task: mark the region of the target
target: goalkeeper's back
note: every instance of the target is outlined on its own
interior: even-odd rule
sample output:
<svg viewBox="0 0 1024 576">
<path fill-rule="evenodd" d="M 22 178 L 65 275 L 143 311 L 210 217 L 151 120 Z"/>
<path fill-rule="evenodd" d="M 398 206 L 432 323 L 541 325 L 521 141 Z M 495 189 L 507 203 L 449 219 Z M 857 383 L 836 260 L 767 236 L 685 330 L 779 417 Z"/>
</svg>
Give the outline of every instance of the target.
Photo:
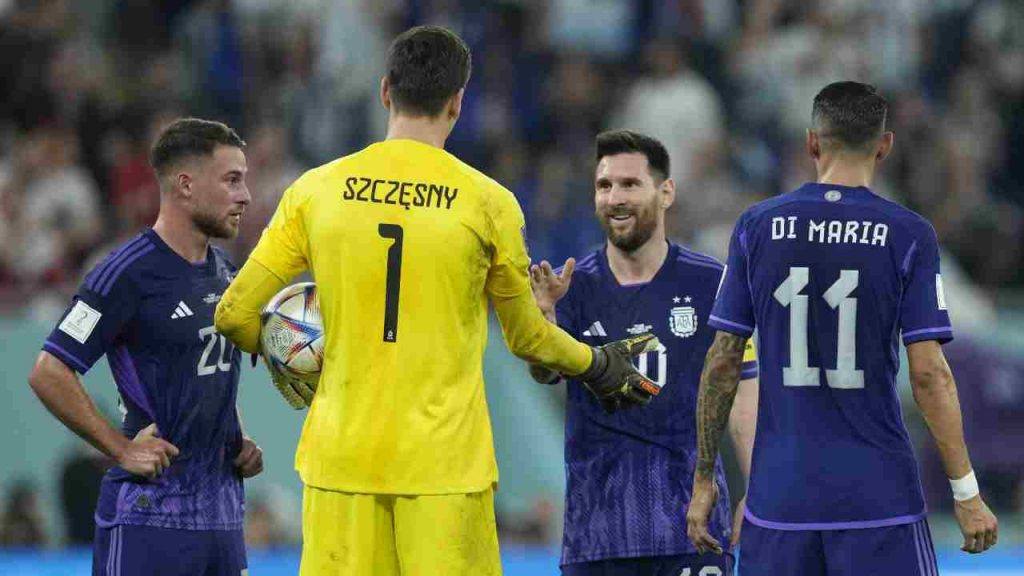
<svg viewBox="0 0 1024 576">
<path fill-rule="evenodd" d="M 515 300 L 532 304 L 527 273 L 528 260 L 521 234 L 523 215 L 512 193 L 441 149 L 415 140 L 390 139 L 308 172 L 290 187 L 251 258 L 282 278 L 291 278 L 308 267 L 317 283 L 326 336 L 324 368 L 298 450 L 296 464 L 304 481 L 313 486 L 351 492 L 425 494 L 481 491 L 498 479 L 482 375 L 482 359 L 487 333 L 487 293 L 499 301 Z M 501 316 L 506 328 L 523 335 L 510 341 L 514 351 L 527 355 L 554 331 L 535 310 Z M 588 360 L 589 350 L 581 344 L 572 353 L 581 354 Z"/>
</svg>

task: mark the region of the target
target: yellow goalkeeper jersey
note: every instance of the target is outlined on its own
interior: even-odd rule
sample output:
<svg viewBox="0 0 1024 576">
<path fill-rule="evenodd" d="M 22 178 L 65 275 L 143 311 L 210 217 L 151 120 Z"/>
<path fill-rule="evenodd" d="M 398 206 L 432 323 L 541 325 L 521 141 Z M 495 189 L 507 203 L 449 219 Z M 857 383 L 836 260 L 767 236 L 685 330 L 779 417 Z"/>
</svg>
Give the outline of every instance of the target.
<svg viewBox="0 0 1024 576">
<path fill-rule="evenodd" d="M 325 489 L 365 493 L 412 494 L 466 493 L 484 490 L 498 480 L 482 373 L 482 359 L 486 341 L 488 296 L 503 303 L 502 325 L 511 348 L 510 329 L 520 338 L 517 348 L 527 356 L 552 362 L 570 373 L 581 373 L 590 363 L 590 350 L 544 320 L 530 293 L 528 258 L 522 234 L 523 214 L 511 192 L 441 149 L 413 140 L 387 140 L 306 173 L 285 192 L 277 211 L 250 257 L 285 282 L 309 268 L 317 285 L 326 338 L 324 364 L 317 392 L 304 425 L 295 464 L 305 484 Z"/>
</svg>

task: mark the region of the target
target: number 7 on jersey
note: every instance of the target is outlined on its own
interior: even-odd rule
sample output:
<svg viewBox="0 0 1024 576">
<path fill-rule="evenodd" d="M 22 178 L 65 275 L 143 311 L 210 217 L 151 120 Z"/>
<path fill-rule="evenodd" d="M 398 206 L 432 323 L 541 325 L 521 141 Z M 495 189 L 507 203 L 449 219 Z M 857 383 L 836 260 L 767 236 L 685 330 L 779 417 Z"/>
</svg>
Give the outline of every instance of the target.
<svg viewBox="0 0 1024 576">
<path fill-rule="evenodd" d="M 398 225 L 381 223 L 378 227 L 378 233 L 380 237 L 394 240 L 388 249 L 386 271 L 385 304 L 383 328 L 383 341 L 388 342 L 396 342 L 397 338 L 398 318 L 398 308 L 400 292 L 403 239 L 404 235 L 402 227 Z"/>
</svg>

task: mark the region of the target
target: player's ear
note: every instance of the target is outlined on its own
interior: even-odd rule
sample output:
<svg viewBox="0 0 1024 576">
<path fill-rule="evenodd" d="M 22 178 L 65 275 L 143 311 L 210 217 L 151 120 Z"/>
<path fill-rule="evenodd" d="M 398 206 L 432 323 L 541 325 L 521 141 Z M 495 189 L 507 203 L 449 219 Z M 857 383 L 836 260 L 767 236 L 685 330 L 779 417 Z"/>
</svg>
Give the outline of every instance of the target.
<svg viewBox="0 0 1024 576">
<path fill-rule="evenodd" d="M 817 160 L 819 159 L 821 154 L 820 141 L 817 133 L 812 129 L 807 129 L 806 134 L 806 149 L 808 154 L 812 159 Z"/>
<path fill-rule="evenodd" d="M 192 186 L 193 182 L 191 175 L 185 172 L 180 172 L 174 176 L 174 188 L 178 190 L 184 197 L 191 198 L 193 194 L 193 190 Z"/>
<path fill-rule="evenodd" d="M 666 178 L 662 183 L 659 188 L 662 195 L 661 205 L 663 209 L 668 209 L 674 202 L 676 192 L 673 178 Z"/>
<path fill-rule="evenodd" d="M 390 85 L 386 76 L 382 77 L 380 87 L 380 100 L 383 107 L 387 110 L 391 111 Z"/>
<path fill-rule="evenodd" d="M 455 94 L 449 102 L 448 109 L 448 120 L 457 121 L 460 116 L 465 89 L 463 87 Z"/>
<path fill-rule="evenodd" d="M 894 143 L 894 132 L 890 131 L 886 131 L 884 132 L 875 157 L 877 162 L 883 162 L 892 150 Z"/>
</svg>

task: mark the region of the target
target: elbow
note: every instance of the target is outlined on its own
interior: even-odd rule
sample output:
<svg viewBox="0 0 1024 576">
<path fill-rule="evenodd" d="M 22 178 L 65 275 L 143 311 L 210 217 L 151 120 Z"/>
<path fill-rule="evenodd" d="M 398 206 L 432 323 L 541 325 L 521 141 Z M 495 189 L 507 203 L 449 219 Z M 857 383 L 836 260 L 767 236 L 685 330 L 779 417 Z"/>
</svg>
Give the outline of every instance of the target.
<svg viewBox="0 0 1024 576">
<path fill-rule="evenodd" d="M 537 347 L 530 340 L 524 339 L 512 339 L 507 342 L 510 352 L 518 358 L 527 362 L 534 363 L 538 363 L 539 359 L 537 353 Z"/>
<path fill-rule="evenodd" d="M 224 305 L 223 299 L 215 309 L 214 319 L 214 323 L 216 331 L 231 340 L 234 340 L 233 336 L 239 331 L 240 323 L 238 320 L 231 312 L 228 306 Z"/>
<path fill-rule="evenodd" d="M 28 382 L 29 386 L 38 398 L 45 388 L 45 378 L 38 365 L 33 368 L 28 378 Z"/>
<path fill-rule="evenodd" d="M 917 369 L 912 368 L 910 372 L 910 380 L 915 396 L 922 394 L 931 394 L 948 391 L 955 386 L 952 373 L 947 369 L 943 369 L 938 366 L 931 366 Z"/>
<path fill-rule="evenodd" d="M 59 376 L 54 371 L 53 367 L 48 362 L 44 352 L 34 366 L 28 377 L 28 383 L 33 392 L 38 398 L 43 399 L 47 396 L 47 392 L 53 388 L 53 381 Z M 59 362 L 57 359 L 52 361 Z"/>
</svg>

